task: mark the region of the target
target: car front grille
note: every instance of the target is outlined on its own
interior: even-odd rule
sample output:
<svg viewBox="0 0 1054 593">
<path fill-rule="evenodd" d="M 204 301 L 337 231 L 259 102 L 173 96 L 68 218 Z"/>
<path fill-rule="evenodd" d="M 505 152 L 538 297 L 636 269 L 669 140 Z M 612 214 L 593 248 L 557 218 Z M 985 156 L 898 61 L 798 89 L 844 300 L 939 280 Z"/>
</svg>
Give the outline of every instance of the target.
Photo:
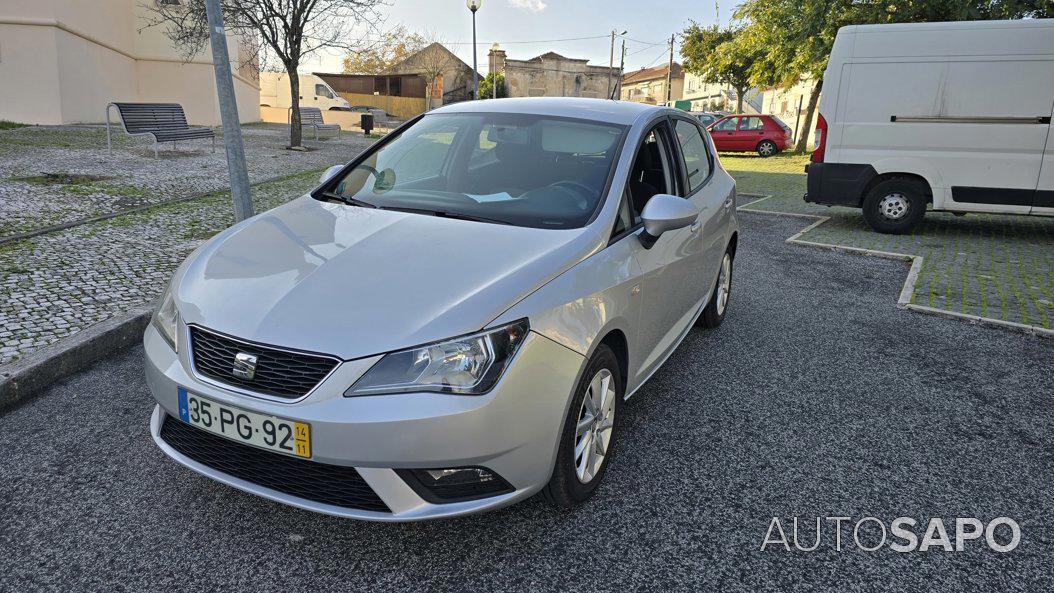
<svg viewBox="0 0 1054 593">
<path fill-rule="evenodd" d="M 333 370 L 338 363 L 337 359 L 320 355 L 287 351 L 237 340 L 192 326 L 190 330 L 192 359 L 197 373 L 214 380 L 255 392 L 290 399 L 295 399 L 306 395 Z M 250 380 L 234 374 L 235 358 L 239 353 L 249 354 L 257 357 L 254 375 Z"/>
<path fill-rule="evenodd" d="M 386 512 L 391 511 L 353 467 L 338 466 L 299 459 L 240 443 L 194 427 L 166 414 L 160 433 L 162 439 L 179 453 L 197 462 L 228 475 L 299 498 L 350 509 Z"/>
</svg>

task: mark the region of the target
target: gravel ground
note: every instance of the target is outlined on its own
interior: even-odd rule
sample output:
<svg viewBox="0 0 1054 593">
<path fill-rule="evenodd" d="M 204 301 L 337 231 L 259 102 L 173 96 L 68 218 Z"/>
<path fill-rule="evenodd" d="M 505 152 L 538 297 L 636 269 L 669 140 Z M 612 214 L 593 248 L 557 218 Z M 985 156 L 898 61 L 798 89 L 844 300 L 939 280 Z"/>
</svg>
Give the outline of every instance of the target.
<svg viewBox="0 0 1054 593">
<path fill-rule="evenodd" d="M 332 518 L 277 505 L 202 478 L 166 459 L 149 439 L 147 421 L 152 404 L 142 377 L 142 352 L 136 348 L 56 386 L 46 394 L 0 418 L 0 590 L 121 591 L 182 590 L 651 590 L 740 591 L 833 590 L 1054 591 L 1054 506 L 1048 489 L 1054 481 L 1054 380 L 1050 371 L 1054 341 L 899 310 L 893 307 L 907 268 L 901 263 L 822 252 L 784 244 L 783 240 L 802 226 L 801 220 L 745 214 L 730 315 L 718 331 L 693 331 L 662 370 L 624 407 L 621 440 L 606 482 L 592 502 L 570 513 L 558 513 L 536 498 L 504 510 L 459 520 L 407 525 L 370 524 Z M 1013 517 L 1022 527 L 1020 546 L 1002 555 L 975 541 L 962 553 L 834 550 L 833 531 L 826 529 L 818 552 L 760 551 L 771 518 L 838 516 L 892 518 Z"/>
<path fill-rule="evenodd" d="M 221 130 L 217 129 L 216 152 L 208 140 L 181 141 L 176 148 L 170 143 L 162 144 L 159 158 L 153 157 L 152 138 L 127 136 L 122 131 L 114 132 L 114 153 L 107 153 L 105 128 L 99 126 L 33 126 L 0 131 L 0 236 L 7 236 L 194 194 L 226 189 L 230 185 Z M 347 162 L 372 142 L 360 134 L 346 133 L 339 139 L 330 138 L 315 141 L 310 133 L 305 135 L 304 145 L 313 150 L 296 152 L 284 149 L 288 142 L 288 127 L 277 124 L 251 124 L 242 127 L 249 176 L 252 183 Z M 68 174 L 93 177 L 72 183 L 46 183 L 26 181 L 46 174 Z"/>
</svg>

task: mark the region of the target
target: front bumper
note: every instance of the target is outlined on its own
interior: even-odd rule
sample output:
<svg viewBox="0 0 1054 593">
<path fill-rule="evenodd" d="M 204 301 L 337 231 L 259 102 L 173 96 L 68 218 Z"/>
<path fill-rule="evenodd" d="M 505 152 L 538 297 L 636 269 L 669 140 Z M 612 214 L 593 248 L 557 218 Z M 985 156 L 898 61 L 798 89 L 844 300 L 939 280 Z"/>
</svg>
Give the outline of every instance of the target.
<svg viewBox="0 0 1054 593">
<path fill-rule="evenodd" d="M 223 483 L 279 502 L 332 515 L 382 521 L 405 521 L 456 516 L 504 506 L 534 494 L 549 481 L 569 400 L 584 360 L 582 356 L 532 331 L 497 385 L 489 394 L 479 396 L 415 393 L 344 398 L 342 393 L 379 358 L 345 361 L 305 398 L 295 402 L 281 402 L 254 397 L 201 380 L 192 373 L 186 346 L 177 355 L 151 325 L 144 334 L 147 382 L 158 404 L 151 418 L 151 433 L 163 452 L 189 468 Z M 178 390 L 179 386 L 207 398 L 252 411 L 310 423 L 312 435 L 312 461 L 354 467 L 392 512 L 386 513 L 324 504 L 289 495 L 227 474 L 182 455 L 161 438 L 161 427 L 166 414 L 178 418 Z M 393 470 L 400 468 L 443 468 L 481 465 L 497 473 L 515 489 L 511 492 L 473 501 L 438 504 L 426 502 Z"/>
</svg>

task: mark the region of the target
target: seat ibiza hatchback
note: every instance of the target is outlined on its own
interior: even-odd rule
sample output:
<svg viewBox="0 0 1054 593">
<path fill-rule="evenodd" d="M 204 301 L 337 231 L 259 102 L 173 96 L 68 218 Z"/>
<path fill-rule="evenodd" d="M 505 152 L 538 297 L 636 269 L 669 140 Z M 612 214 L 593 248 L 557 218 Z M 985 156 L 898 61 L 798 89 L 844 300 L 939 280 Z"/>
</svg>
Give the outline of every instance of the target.
<svg viewBox="0 0 1054 593">
<path fill-rule="evenodd" d="M 621 406 L 662 364 L 693 326 L 717 327 L 727 312 L 737 240 L 734 182 L 721 168 L 708 135 L 695 118 L 673 109 L 590 99 L 505 99 L 444 106 L 405 124 L 347 165 L 330 168 L 313 192 L 224 230 L 194 252 L 177 270 L 145 334 L 146 375 L 157 404 L 151 420 L 152 437 L 168 456 L 203 475 L 266 498 L 323 513 L 372 520 L 410 520 L 454 516 L 507 505 L 541 491 L 559 508 L 588 500 L 603 479 L 619 437 Z"/>
</svg>

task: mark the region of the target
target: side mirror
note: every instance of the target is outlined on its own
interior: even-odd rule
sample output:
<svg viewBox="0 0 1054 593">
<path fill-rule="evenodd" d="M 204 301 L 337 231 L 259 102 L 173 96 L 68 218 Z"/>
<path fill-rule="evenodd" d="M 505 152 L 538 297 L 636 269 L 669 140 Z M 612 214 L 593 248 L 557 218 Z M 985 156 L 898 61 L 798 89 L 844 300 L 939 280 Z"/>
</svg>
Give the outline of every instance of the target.
<svg viewBox="0 0 1054 593">
<path fill-rule="evenodd" d="M 650 249 L 661 235 L 666 232 L 686 227 L 694 223 L 700 212 L 692 203 L 683 198 L 667 194 L 657 194 L 648 200 L 641 215 L 645 229 L 638 236 L 642 244 L 646 249 Z"/>
<path fill-rule="evenodd" d="M 331 179 L 335 175 L 342 169 L 343 169 L 343 165 L 334 165 L 325 170 L 320 177 L 320 183 L 324 183 Z"/>
</svg>

